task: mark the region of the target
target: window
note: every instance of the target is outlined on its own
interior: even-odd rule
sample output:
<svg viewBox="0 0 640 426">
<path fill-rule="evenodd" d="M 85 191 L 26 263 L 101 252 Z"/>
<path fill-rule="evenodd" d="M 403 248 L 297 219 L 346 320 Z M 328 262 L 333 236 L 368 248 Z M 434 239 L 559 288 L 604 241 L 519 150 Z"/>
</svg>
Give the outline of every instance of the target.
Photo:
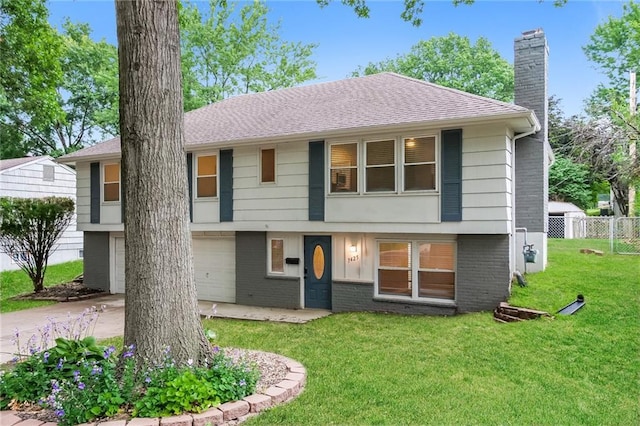
<svg viewBox="0 0 640 426">
<path fill-rule="evenodd" d="M 451 242 L 414 242 L 378 242 L 377 294 L 382 296 L 403 297 L 414 299 L 425 298 L 455 300 L 455 244 Z"/>
<path fill-rule="evenodd" d="M 43 165 L 43 181 L 55 181 L 55 167 L 51 165 Z"/>
<path fill-rule="evenodd" d="M 115 163 L 113 164 L 105 164 L 103 168 L 103 200 L 106 202 L 116 202 L 120 200 L 120 163 Z"/>
<path fill-rule="evenodd" d="M 197 198 L 217 197 L 217 156 L 215 155 L 197 156 L 196 173 L 196 192 Z"/>
<path fill-rule="evenodd" d="M 350 143 L 348 144 L 337 144 L 331 145 L 330 159 L 331 163 L 330 175 L 331 177 L 331 192 L 358 192 L 357 178 L 358 172 L 358 157 L 357 153 L 358 143 Z"/>
<path fill-rule="evenodd" d="M 404 191 L 423 190 L 435 190 L 435 171 L 436 167 L 435 158 L 435 136 L 430 137 L 410 138 L 404 140 Z"/>
<path fill-rule="evenodd" d="M 395 191 L 395 140 L 385 140 L 366 143 L 366 191 L 369 192 Z"/>
<path fill-rule="evenodd" d="M 271 148 L 272 149 L 261 149 L 261 183 L 275 183 L 275 149 Z"/>
<path fill-rule="evenodd" d="M 271 239 L 270 244 L 270 272 L 275 273 L 284 273 L 284 239 Z"/>
</svg>

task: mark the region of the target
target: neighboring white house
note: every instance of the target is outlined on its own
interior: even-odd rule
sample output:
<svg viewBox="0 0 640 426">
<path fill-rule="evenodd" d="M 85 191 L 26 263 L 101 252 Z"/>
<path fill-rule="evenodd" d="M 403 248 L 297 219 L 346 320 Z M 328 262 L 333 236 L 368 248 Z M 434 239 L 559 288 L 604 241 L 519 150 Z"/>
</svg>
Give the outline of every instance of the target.
<svg viewBox="0 0 640 426">
<path fill-rule="evenodd" d="M 587 214 L 581 209 L 572 203 L 564 202 L 550 201 L 548 205 L 549 223 L 548 238 L 565 238 L 569 239 L 576 238 L 584 238 L 586 226 L 584 219 Z"/>
<path fill-rule="evenodd" d="M 40 156 L 0 160 L 0 197 L 39 198 L 52 196 L 72 198 L 75 202 L 76 172 L 71 167 L 57 163 L 49 156 Z M 76 230 L 76 215 L 58 242 L 57 249 L 51 254 L 48 263 L 53 264 L 76 260 L 82 257 L 83 243 L 83 233 Z M 17 265 L 11 257 L 4 253 L 0 253 L 0 271 L 18 269 Z"/>
</svg>

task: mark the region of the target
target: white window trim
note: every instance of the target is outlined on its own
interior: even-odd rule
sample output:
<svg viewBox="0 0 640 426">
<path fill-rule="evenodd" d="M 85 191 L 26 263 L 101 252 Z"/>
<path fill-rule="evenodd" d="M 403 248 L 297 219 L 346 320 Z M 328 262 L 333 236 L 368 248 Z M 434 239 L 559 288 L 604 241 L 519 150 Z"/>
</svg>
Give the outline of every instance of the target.
<svg viewBox="0 0 640 426">
<path fill-rule="evenodd" d="M 327 160 L 328 167 L 327 186 L 327 193 L 332 196 L 348 196 L 361 195 L 363 186 L 362 181 L 362 155 L 361 151 L 362 147 L 362 140 L 352 140 L 350 141 L 343 141 L 330 143 L 328 147 Z M 358 181 L 356 191 L 350 192 L 331 192 L 331 173 L 333 169 L 331 162 L 331 147 L 339 145 L 351 145 L 356 144 L 356 166 L 342 167 L 336 167 L 336 169 L 355 168 Z"/>
<path fill-rule="evenodd" d="M 264 146 L 259 149 L 258 156 L 258 183 L 261 185 L 277 185 L 277 178 L 278 174 L 277 172 L 278 166 L 277 168 L 278 160 L 277 162 L 278 156 L 278 151 L 276 146 Z M 262 179 L 262 154 L 264 150 L 269 150 L 274 149 L 274 180 L 271 182 L 264 182 Z"/>
<path fill-rule="evenodd" d="M 401 192 L 414 194 L 417 193 L 434 193 L 439 192 L 439 181 L 440 183 L 439 174 L 439 154 L 440 142 L 437 134 L 426 134 L 428 135 L 412 136 L 403 136 L 401 139 L 400 149 L 401 159 L 401 169 L 400 173 L 401 177 Z M 434 189 L 405 190 L 405 166 L 420 165 L 426 165 L 429 164 L 435 164 L 434 177 Z M 409 139 L 429 138 L 431 137 L 435 138 L 434 149 L 434 162 L 406 163 L 405 152 L 405 141 Z"/>
<path fill-rule="evenodd" d="M 286 271 L 285 250 L 285 238 L 279 237 L 273 237 L 267 239 L 267 269 L 269 275 L 276 275 L 281 276 L 285 275 Z M 283 241 L 282 242 L 283 258 L 282 271 L 272 271 L 272 241 L 277 240 Z"/>
<path fill-rule="evenodd" d="M 363 174 L 363 193 L 372 195 L 383 194 L 397 194 L 398 192 L 399 173 L 404 173 L 399 168 L 398 141 L 398 137 L 387 137 L 389 138 L 369 139 L 363 140 L 362 144 L 363 146 L 363 160 L 362 164 Z M 390 167 L 392 164 L 369 166 L 367 164 L 367 159 L 368 143 L 384 142 L 387 141 L 394 141 L 394 161 L 393 165 L 394 169 L 394 190 L 378 191 L 367 191 L 367 187 L 366 183 L 368 168 L 375 168 Z"/>
<path fill-rule="evenodd" d="M 380 300 L 405 301 L 418 301 L 428 303 L 443 305 L 455 305 L 457 298 L 457 293 L 458 287 L 457 280 L 458 276 L 457 267 L 457 242 L 454 240 L 405 240 L 401 239 L 383 240 L 376 240 L 376 244 L 374 278 L 374 298 Z M 449 243 L 453 245 L 454 249 L 454 270 L 436 270 L 441 271 L 454 272 L 455 276 L 454 289 L 454 299 L 449 299 L 431 298 L 419 296 L 418 282 L 419 262 L 419 250 L 415 250 L 415 246 L 424 243 L 430 244 L 445 243 Z M 410 269 L 411 273 L 412 293 L 410 297 L 409 296 L 382 294 L 379 292 L 378 271 L 380 268 L 380 243 L 407 243 L 411 244 L 411 265 Z M 387 269 L 406 270 L 406 268 L 398 268 L 384 267 Z M 428 271 L 434 269 L 422 269 Z"/>
<path fill-rule="evenodd" d="M 206 201 L 217 200 L 219 197 L 220 188 L 219 187 L 220 168 L 219 159 L 220 161 L 219 150 L 214 152 L 210 152 L 194 153 L 194 157 L 193 159 L 194 163 L 193 170 L 193 199 L 195 202 L 200 201 Z M 201 157 L 214 156 L 215 154 L 216 160 L 216 175 L 205 175 L 201 177 L 209 177 L 216 176 L 216 195 L 212 197 L 198 197 L 198 158 Z"/>
<path fill-rule="evenodd" d="M 122 167 L 121 163 L 117 162 L 105 162 L 107 163 L 102 163 L 101 168 L 101 185 L 100 189 L 101 193 L 101 200 L 103 204 L 112 205 L 117 205 L 121 203 L 122 197 Z M 119 177 L 118 175 L 119 195 L 118 200 L 110 201 L 106 201 L 105 198 L 104 188 L 106 183 L 115 183 L 115 181 L 111 181 L 107 182 L 105 180 L 105 168 L 110 165 L 118 165 Z"/>
</svg>

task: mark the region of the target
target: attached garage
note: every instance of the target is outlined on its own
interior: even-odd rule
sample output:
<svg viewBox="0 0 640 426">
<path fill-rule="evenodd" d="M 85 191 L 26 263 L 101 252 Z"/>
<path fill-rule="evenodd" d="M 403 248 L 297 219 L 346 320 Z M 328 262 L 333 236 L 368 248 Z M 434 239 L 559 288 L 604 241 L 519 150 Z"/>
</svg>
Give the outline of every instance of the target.
<svg viewBox="0 0 640 426">
<path fill-rule="evenodd" d="M 195 279 L 197 288 L 198 299 L 230 303 L 235 303 L 235 241 L 233 237 L 195 237 L 193 242 Z M 124 293 L 125 287 L 124 268 L 124 238 L 115 238 L 115 268 L 114 293 Z"/>
</svg>

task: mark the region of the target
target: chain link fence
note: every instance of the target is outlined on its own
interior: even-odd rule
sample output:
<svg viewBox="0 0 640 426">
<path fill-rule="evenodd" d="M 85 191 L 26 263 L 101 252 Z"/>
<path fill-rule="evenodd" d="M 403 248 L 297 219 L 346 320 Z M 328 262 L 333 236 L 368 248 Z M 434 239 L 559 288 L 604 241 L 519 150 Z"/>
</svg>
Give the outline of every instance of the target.
<svg viewBox="0 0 640 426">
<path fill-rule="evenodd" d="M 548 238 L 589 239 L 594 239 L 609 240 L 611 249 L 613 252 L 621 254 L 640 254 L 640 217 L 580 217 L 548 216 Z"/>
</svg>

